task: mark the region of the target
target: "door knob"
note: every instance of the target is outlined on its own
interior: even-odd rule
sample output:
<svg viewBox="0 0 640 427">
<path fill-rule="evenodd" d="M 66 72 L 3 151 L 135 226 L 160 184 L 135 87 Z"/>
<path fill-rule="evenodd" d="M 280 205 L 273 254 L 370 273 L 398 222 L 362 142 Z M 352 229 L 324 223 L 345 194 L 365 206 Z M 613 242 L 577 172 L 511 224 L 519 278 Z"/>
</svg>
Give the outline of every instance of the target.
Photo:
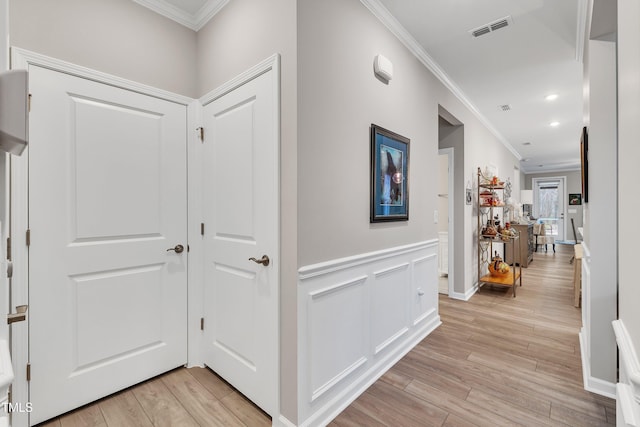
<svg viewBox="0 0 640 427">
<path fill-rule="evenodd" d="M 267 266 L 270 264 L 270 260 L 268 256 L 267 255 L 263 255 L 261 259 L 259 259 L 259 260 L 253 257 L 249 258 L 250 261 L 254 261 L 256 263 L 264 265 L 262 266 Z"/>
<path fill-rule="evenodd" d="M 174 251 L 177 253 L 182 253 L 184 250 L 184 246 L 180 244 L 179 244 L 175 246 L 175 247 L 167 249 L 167 251 Z"/>
</svg>

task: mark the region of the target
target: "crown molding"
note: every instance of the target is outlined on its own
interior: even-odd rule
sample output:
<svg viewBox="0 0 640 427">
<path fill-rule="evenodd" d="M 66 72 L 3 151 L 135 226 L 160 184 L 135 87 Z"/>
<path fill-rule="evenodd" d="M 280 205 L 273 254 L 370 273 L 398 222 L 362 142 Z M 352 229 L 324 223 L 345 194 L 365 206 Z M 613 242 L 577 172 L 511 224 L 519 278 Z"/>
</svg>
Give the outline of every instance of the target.
<svg viewBox="0 0 640 427">
<path fill-rule="evenodd" d="M 135 2 L 188 28 L 197 32 L 230 1 L 228 0 L 208 0 L 196 14 L 190 14 L 164 0 L 132 0 Z"/>
<path fill-rule="evenodd" d="M 460 88 L 428 53 L 420 44 L 378 0 L 360 0 L 362 4 L 388 28 L 422 64 L 438 78 L 446 88 L 450 90 L 478 119 L 519 161 L 522 157 L 507 140 L 477 108 Z"/>
<path fill-rule="evenodd" d="M 592 5 L 590 5 L 589 0 L 578 0 L 577 20 L 576 43 L 576 51 L 575 53 L 576 61 L 582 63 L 584 54 L 585 43 L 587 35 L 588 19 L 588 11 Z"/>
<path fill-rule="evenodd" d="M 223 7 L 227 5 L 230 0 L 209 0 L 198 12 L 196 15 L 196 23 L 194 31 L 198 31 L 206 25 Z"/>
</svg>

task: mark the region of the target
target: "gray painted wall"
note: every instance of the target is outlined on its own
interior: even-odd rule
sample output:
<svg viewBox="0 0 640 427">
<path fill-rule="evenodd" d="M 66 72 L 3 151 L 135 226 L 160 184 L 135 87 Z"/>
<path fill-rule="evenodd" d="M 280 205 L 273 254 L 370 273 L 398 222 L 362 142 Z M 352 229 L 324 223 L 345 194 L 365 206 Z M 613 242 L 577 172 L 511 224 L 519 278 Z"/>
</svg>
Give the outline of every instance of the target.
<svg viewBox="0 0 640 427">
<path fill-rule="evenodd" d="M 591 376 L 612 383 L 616 383 L 617 367 L 617 348 L 611 322 L 617 318 L 617 265 L 618 261 L 617 226 L 617 216 L 615 212 L 617 204 L 617 155 L 616 44 L 612 42 L 589 40 L 590 123 L 589 128 L 589 201 L 585 206 L 585 243 L 591 253 L 591 284 L 590 305 L 591 324 L 587 327 L 591 335 L 589 342 L 591 357 Z"/>
<path fill-rule="evenodd" d="M 11 45 L 73 63 L 186 96 L 196 97 L 196 33 L 191 30 L 129 0 L 59 0 L 53 1 L 31 0 L 10 0 L 10 37 Z"/>
<path fill-rule="evenodd" d="M 298 241 L 300 266 L 412 243 L 437 238 L 437 227 L 432 218 L 437 205 L 438 109 L 439 104 L 464 124 L 465 160 L 461 172 L 462 182 L 474 185 L 476 168 L 491 162 L 498 166 L 505 179 L 511 175 L 517 160 L 479 120 L 415 58 L 413 54 L 357 0 L 298 1 L 298 171 Z M 369 128 L 372 122 L 411 139 L 410 158 L 410 219 L 406 222 L 369 224 L 370 175 Z M 465 206 L 462 213 L 464 225 L 464 291 L 469 290 L 473 285 L 475 267 L 475 219 L 472 206 Z M 389 85 L 382 82 L 373 75 L 373 60 L 378 53 L 387 56 L 394 65 L 395 74 Z"/>
<path fill-rule="evenodd" d="M 638 161 L 640 154 L 638 119 L 640 115 L 640 74 L 640 29 L 638 25 L 639 11 L 637 2 L 632 0 L 620 0 L 618 4 L 618 120 L 619 131 L 618 140 L 618 178 L 619 194 L 623 196 L 618 199 L 619 237 L 619 296 L 619 317 L 624 323 L 633 343 L 637 355 L 640 355 L 640 311 L 637 306 L 640 299 L 640 286 L 638 286 L 637 261 L 637 250 L 640 239 L 640 229 L 637 225 L 637 217 L 640 210 L 640 200 L 637 189 L 640 176 Z"/>
</svg>

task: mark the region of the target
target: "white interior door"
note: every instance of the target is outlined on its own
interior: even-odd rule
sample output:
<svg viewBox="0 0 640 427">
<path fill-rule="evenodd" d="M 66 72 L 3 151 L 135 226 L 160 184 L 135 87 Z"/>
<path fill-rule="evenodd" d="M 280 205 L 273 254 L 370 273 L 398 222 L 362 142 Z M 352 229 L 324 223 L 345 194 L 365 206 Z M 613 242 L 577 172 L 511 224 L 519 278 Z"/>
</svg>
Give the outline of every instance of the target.
<svg viewBox="0 0 640 427">
<path fill-rule="evenodd" d="M 274 70 L 270 70 L 204 106 L 205 149 L 205 240 L 205 363 L 269 414 L 276 416 L 278 408 L 278 332 L 279 194 L 278 161 L 279 155 L 277 95 L 274 85 Z M 258 264 L 248 258 L 261 259 L 264 255 L 270 259 L 269 265 Z"/>
<path fill-rule="evenodd" d="M 186 325 L 187 301 L 186 122 L 185 106 L 31 65 L 30 87 L 33 97 L 30 118 L 29 171 L 29 225 L 31 232 L 29 255 L 29 336 L 31 372 L 30 393 L 33 410 L 29 421 L 32 425 L 183 364 L 187 361 Z M 179 243 L 185 247 L 184 252 L 173 250 Z"/>
</svg>

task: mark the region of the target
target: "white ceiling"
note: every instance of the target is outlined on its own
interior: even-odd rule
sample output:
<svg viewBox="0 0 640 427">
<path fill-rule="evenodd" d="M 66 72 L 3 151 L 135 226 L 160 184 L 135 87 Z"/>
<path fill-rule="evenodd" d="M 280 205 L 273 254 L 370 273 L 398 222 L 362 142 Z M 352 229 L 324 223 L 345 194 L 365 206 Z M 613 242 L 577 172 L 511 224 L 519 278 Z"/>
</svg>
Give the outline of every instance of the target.
<svg viewBox="0 0 640 427">
<path fill-rule="evenodd" d="M 418 45 L 426 51 L 426 55 L 450 82 L 458 96 L 462 98 L 512 151 L 522 158 L 521 169 L 529 173 L 579 169 L 579 139 L 583 121 L 582 94 L 582 33 L 578 23 L 584 21 L 584 0 L 438 0 L 420 1 L 392 0 L 363 0 L 367 7 L 377 10 L 378 15 L 392 14 L 393 26 L 402 26 L 391 30 L 405 35 L 405 44 Z M 197 31 L 206 21 L 202 22 L 211 11 L 217 12 L 228 0 L 133 0 L 148 7 L 159 6 L 164 10 L 171 9 L 182 10 L 192 23 L 190 27 Z M 468 31 L 505 17 L 510 17 L 510 25 L 475 39 Z M 556 101 L 546 101 L 545 96 L 554 93 L 559 95 Z M 505 112 L 498 107 L 507 103 L 511 109 Z M 555 128 L 548 125 L 554 121 L 560 122 Z"/>
</svg>

